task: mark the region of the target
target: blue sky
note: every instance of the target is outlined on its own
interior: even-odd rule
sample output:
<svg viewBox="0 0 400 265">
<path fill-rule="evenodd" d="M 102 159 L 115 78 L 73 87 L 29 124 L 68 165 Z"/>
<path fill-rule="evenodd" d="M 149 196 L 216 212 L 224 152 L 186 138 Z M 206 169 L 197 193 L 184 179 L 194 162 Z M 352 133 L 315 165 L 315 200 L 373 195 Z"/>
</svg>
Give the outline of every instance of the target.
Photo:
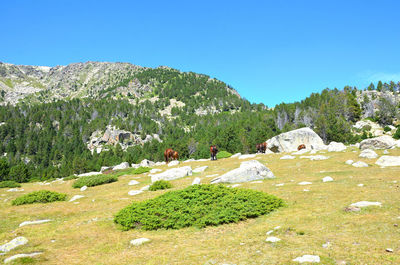
<svg viewBox="0 0 400 265">
<path fill-rule="evenodd" d="M 400 1 L 370 1 L 366 0 L 328 1 L 137 1 L 17 1 L 3 1 L 0 5 L 2 12 L 2 31 L 0 39 L 0 61 L 17 64 L 42 65 L 50 66 L 63 65 L 75 62 L 96 61 L 126 62 L 149 67 L 165 65 L 184 71 L 191 71 L 207 74 L 231 85 L 243 96 L 252 102 L 262 102 L 269 106 L 303 99 L 313 92 L 318 92 L 325 88 L 342 88 L 346 85 L 366 86 L 372 81 L 400 80 L 400 20 L 398 16 Z"/>
</svg>

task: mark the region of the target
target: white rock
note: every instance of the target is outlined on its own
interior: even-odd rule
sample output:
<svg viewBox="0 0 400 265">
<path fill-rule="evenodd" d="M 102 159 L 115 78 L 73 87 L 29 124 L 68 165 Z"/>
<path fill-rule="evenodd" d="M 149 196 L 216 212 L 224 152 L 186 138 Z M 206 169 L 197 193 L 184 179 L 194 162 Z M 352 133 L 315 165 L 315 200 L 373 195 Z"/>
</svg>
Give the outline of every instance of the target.
<svg viewBox="0 0 400 265">
<path fill-rule="evenodd" d="M 68 201 L 71 202 L 72 202 L 78 199 L 85 197 L 86 196 L 80 195 L 75 195 Z"/>
<path fill-rule="evenodd" d="M 141 161 L 140 164 L 141 167 L 151 167 L 155 166 L 155 163 L 152 161 L 150 161 L 146 159 L 145 159 Z"/>
<path fill-rule="evenodd" d="M 377 202 L 361 201 L 359 202 L 357 202 L 350 205 L 351 206 L 357 207 L 362 208 L 360 207 L 376 206 L 381 206 L 382 204 L 383 203 Z"/>
<path fill-rule="evenodd" d="M 346 150 L 346 146 L 342 143 L 338 142 L 333 142 L 335 141 L 331 142 L 328 146 L 328 152 L 340 152 Z"/>
<path fill-rule="evenodd" d="M 329 242 L 327 242 L 323 244 L 322 247 L 325 248 L 329 248 L 331 245 L 331 243 Z"/>
<path fill-rule="evenodd" d="M 200 184 L 201 180 L 201 179 L 197 177 L 193 180 L 192 185 L 196 185 Z"/>
<path fill-rule="evenodd" d="M 195 161 L 200 162 L 210 161 L 210 159 L 199 159 Z"/>
<path fill-rule="evenodd" d="M 245 159 L 252 158 L 256 157 L 256 154 L 247 154 L 243 155 L 241 155 L 240 154 L 239 159 Z"/>
<path fill-rule="evenodd" d="M 0 245 L 0 252 L 8 252 L 19 246 L 24 245 L 28 243 L 28 241 L 25 237 L 19 236 L 21 237 L 17 237 L 7 243 L 3 245 Z"/>
<path fill-rule="evenodd" d="M 281 226 L 278 226 L 274 227 L 274 230 L 277 230 L 281 228 Z"/>
<path fill-rule="evenodd" d="M 163 171 L 160 169 L 151 169 L 149 173 L 151 174 L 155 174 L 155 173 Z"/>
<path fill-rule="evenodd" d="M 390 136 L 386 135 L 382 135 L 384 136 L 381 136 L 373 138 L 363 140 L 360 144 L 360 148 L 361 150 L 368 149 L 389 149 L 396 145 L 396 141 Z"/>
<path fill-rule="evenodd" d="M 368 167 L 368 164 L 364 163 L 366 162 L 359 161 L 354 163 L 353 162 L 352 166 L 360 168 L 361 167 Z"/>
<path fill-rule="evenodd" d="M 79 177 L 89 176 L 98 175 L 102 174 L 102 172 L 87 172 L 89 173 L 85 173 L 77 175 Z"/>
<path fill-rule="evenodd" d="M 267 167 L 256 160 L 246 161 L 241 163 L 240 167 L 230 171 L 226 173 L 221 176 L 211 180 L 211 183 L 236 183 L 247 182 L 266 179 L 271 179 L 276 177 L 274 175 Z"/>
<path fill-rule="evenodd" d="M 270 230 L 265 234 L 268 235 L 269 235 L 273 233 L 274 231 L 275 230 Z"/>
<path fill-rule="evenodd" d="M 294 155 L 299 155 L 304 154 L 310 151 L 306 149 L 304 149 L 291 153 Z M 313 151 L 315 151 L 314 149 Z"/>
<path fill-rule="evenodd" d="M 4 263 L 8 263 L 12 261 L 20 258 L 31 257 L 32 257 L 42 254 L 42 252 L 32 252 L 34 253 L 24 254 L 17 254 L 5 259 L 4 262 Z"/>
<path fill-rule="evenodd" d="M 204 166 L 196 168 L 193 170 L 194 173 L 198 173 L 203 172 L 209 167 L 207 166 Z"/>
<path fill-rule="evenodd" d="M 276 237 L 270 236 L 272 237 L 267 237 L 266 242 L 269 242 L 274 243 L 282 240 Z"/>
<path fill-rule="evenodd" d="M 311 150 L 309 154 L 316 154 L 317 152 L 317 150 Z"/>
<path fill-rule="evenodd" d="M 100 174 L 101 173 L 108 170 L 112 169 L 112 167 L 104 166 L 102 166 L 100 170 Z"/>
<path fill-rule="evenodd" d="M 293 159 L 296 157 L 289 155 L 285 155 L 280 158 L 282 160 L 288 160 Z"/>
<path fill-rule="evenodd" d="M 300 156 L 300 158 L 305 158 L 309 159 L 313 161 L 325 160 L 329 158 L 329 157 L 321 155 L 316 155 L 312 156 Z"/>
<path fill-rule="evenodd" d="M 12 189 L 8 189 L 7 192 L 15 192 L 24 191 L 24 190 L 22 187 L 21 189 L 15 188 L 10 188 Z"/>
<path fill-rule="evenodd" d="M 381 156 L 376 162 L 377 165 L 382 166 L 400 166 L 400 156 Z"/>
<path fill-rule="evenodd" d="M 390 153 L 389 152 L 388 150 L 384 150 L 383 153 L 384 154 L 386 155 Z"/>
<path fill-rule="evenodd" d="M 313 183 L 311 182 L 304 181 L 299 183 L 297 184 L 299 185 L 310 185 Z"/>
<path fill-rule="evenodd" d="M 329 176 L 327 176 L 323 178 L 322 181 L 325 182 L 329 182 L 333 181 L 333 178 Z"/>
<path fill-rule="evenodd" d="M 80 189 L 80 191 L 84 191 L 87 190 L 88 187 L 86 186 L 82 186 Z"/>
<path fill-rule="evenodd" d="M 276 153 L 283 152 L 296 152 L 299 145 L 304 144 L 311 149 L 319 150 L 326 148 L 322 140 L 312 129 L 308 128 L 299 129 L 280 134 L 272 138 L 267 141 L 267 148 Z"/>
<path fill-rule="evenodd" d="M 359 156 L 359 157 L 364 158 L 366 158 L 373 159 L 378 157 L 378 154 L 374 151 L 370 149 L 365 149 L 363 150 L 362 150 Z"/>
<path fill-rule="evenodd" d="M 235 184 L 230 187 L 235 188 L 241 186 L 241 184 Z"/>
<path fill-rule="evenodd" d="M 183 161 L 183 163 L 186 163 L 195 161 L 195 159 L 190 159 Z"/>
<path fill-rule="evenodd" d="M 309 189 L 303 189 L 304 192 L 309 192 Z"/>
<path fill-rule="evenodd" d="M 22 227 L 28 225 L 33 225 L 40 224 L 52 221 L 49 219 L 45 219 L 43 220 L 29 221 L 25 221 L 20 224 L 19 227 Z"/>
<path fill-rule="evenodd" d="M 147 242 L 150 242 L 150 239 L 146 238 L 139 238 L 137 239 L 132 240 L 131 239 L 130 244 L 134 246 L 138 246 L 143 244 Z"/>
<path fill-rule="evenodd" d="M 154 182 L 160 180 L 173 180 L 181 178 L 192 175 L 192 168 L 189 166 L 185 166 L 183 167 L 175 168 L 167 170 L 161 173 L 157 174 L 151 176 L 151 181 Z"/>
<path fill-rule="evenodd" d="M 168 167 L 170 167 L 174 166 L 179 165 L 180 162 L 178 160 L 174 160 L 174 161 L 169 162 Z"/>
<path fill-rule="evenodd" d="M 128 192 L 128 195 L 132 196 L 137 195 L 144 192 L 142 191 L 144 190 L 132 190 Z"/>
<path fill-rule="evenodd" d="M 207 178 L 209 178 L 219 176 L 219 174 L 214 174 L 205 176 Z"/>
<path fill-rule="evenodd" d="M 352 160 L 347 160 L 345 163 L 345 164 L 350 165 L 351 165 L 355 162 Z"/>
<path fill-rule="evenodd" d="M 139 182 L 135 180 L 131 180 L 128 184 L 130 186 L 139 184 L 141 182 Z"/>
<path fill-rule="evenodd" d="M 279 183 L 281 184 L 277 184 L 274 186 L 281 187 L 279 186 L 284 186 L 284 183 Z"/>
<path fill-rule="evenodd" d="M 365 186 L 363 185 L 365 184 L 359 184 L 356 186 L 361 187 Z"/>
<path fill-rule="evenodd" d="M 161 166 L 166 164 L 166 162 L 164 161 L 162 162 L 157 162 L 156 161 L 155 166 Z"/>
<path fill-rule="evenodd" d="M 241 155 L 241 153 L 235 153 L 237 154 L 233 154 L 230 158 L 240 157 Z"/>
<path fill-rule="evenodd" d="M 264 183 L 262 181 L 252 181 L 251 183 L 255 184 Z"/>
<path fill-rule="evenodd" d="M 301 263 L 309 262 L 310 263 L 319 263 L 320 261 L 320 257 L 315 255 L 303 255 L 303 256 L 295 258 L 294 260 L 293 258 L 293 261 Z"/>
<path fill-rule="evenodd" d="M 127 162 L 122 162 L 122 163 L 113 167 L 113 170 L 121 170 L 129 168 L 129 163 Z"/>
<path fill-rule="evenodd" d="M 145 191 L 149 190 L 150 185 L 146 185 L 148 186 L 145 186 L 140 189 L 141 191 Z"/>
</svg>

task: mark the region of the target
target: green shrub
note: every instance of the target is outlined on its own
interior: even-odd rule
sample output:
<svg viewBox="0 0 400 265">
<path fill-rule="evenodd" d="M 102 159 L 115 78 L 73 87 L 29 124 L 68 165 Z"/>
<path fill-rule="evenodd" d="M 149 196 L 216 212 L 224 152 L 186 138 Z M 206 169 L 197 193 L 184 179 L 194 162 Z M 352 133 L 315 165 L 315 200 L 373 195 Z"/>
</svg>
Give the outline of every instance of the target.
<svg viewBox="0 0 400 265">
<path fill-rule="evenodd" d="M 140 167 L 138 168 L 133 170 L 132 173 L 133 174 L 140 174 L 148 172 L 152 169 L 148 167 Z"/>
<path fill-rule="evenodd" d="M 171 186 L 170 182 L 164 180 L 161 180 L 154 182 L 149 188 L 150 191 L 154 191 L 159 190 L 168 189 L 172 187 L 172 184 Z"/>
<path fill-rule="evenodd" d="M 66 181 L 75 179 L 79 178 L 79 177 L 75 175 L 71 175 L 67 177 L 64 177 L 63 180 Z"/>
<path fill-rule="evenodd" d="M 36 191 L 19 197 L 12 201 L 12 205 L 19 205 L 37 203 L 47 203 L 57 201 L 65 201 L 65 200 L 67 196 L 68 195 L 60 193 L 44 190 L 39 190 L 41 191 Z"/>
<path fill-rule="evenodd" d="M 179 191 L 171 191 L 152 199 L 140 202 L 136 202 L 120 211 L 114 218 L 114 222 L 121 225 L 126 230 L 134 228 L 147 230 L 168 229 L 177 229 L 190 226 L 201 227 L 236 222 L 266 214 L 284 205 L 283 200 L 272 195 L 257 191 L 245 189 L 229 188 L 222 185 L 194 185 Z"/>
<path fill-rule="evenodd" d="M 72 186 L 74 188 L 80 188 L 84 186 L 90 187 L 100 185 L 109 183 L 114 182 L 115 182 L 119 179 L 115 176 L 109 175 L 95 175 L 91 176 L 85 176 L 81 177 L 74 182 Z"/>
<path fill-rule="evenodd" d="M 393 136 L 394 139 L 400 139 L 400 126 L 398 127 L 397 128 L 397 129 L 394 135 Z"/>
<path fill-rule="evenodd" d="M 391 129 L 389 126 L 385 126 L 384 128 L 384 132 L 388 132 L 392 130 Z"/>
<path fill-rule="evenodd" d="M 220 151 L 222 152 L 218 152 L 217 155 L 217 159 L 226 158 L 228 158 L 232 156 L 232 154 L 226 151 Z"/>
<path fill-rule="evenodd" d="M 22 186 L 18 183 L 14 181 L 1 181 L 0 184 L 0 188 L 18 188 Z"/>
</svg>

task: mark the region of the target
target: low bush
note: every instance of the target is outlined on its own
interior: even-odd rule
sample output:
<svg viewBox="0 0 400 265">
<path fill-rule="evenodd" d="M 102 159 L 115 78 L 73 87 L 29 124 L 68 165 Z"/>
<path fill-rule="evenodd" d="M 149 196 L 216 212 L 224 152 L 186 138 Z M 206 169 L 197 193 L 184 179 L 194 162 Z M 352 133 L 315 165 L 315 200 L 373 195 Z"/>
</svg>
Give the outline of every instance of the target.
<svg viewBox="0 0 400 265">
<path fill-rule="evenodd" d="M 217 159 L 226 158 L 228 158 L 232 156 L 232 154 L 226 151 L 221 151 L 217 153 Z"/>
<path fill-rule="evenodd" d="M 173 186 L 170 183 L 170 182 L 164 180 L 161 180 L 154 182 L 149 188 L 150 191 L 162 190 L 171 188 Z"/>
<path fill-rule="evenodd" d="M 400 126 L 398 127 L 397 128 L 397 129 L 394 135 L 393 134 L 393 138 L 398 140 L 399 138 L 400 140 Z"/>
<path fill-rule="evenodd" d="M 126 230 L 135 228 L 144 230 L 171 229 L 179 229 L 185 227 L 193 226 L 201 228 L 207 226 L 236 222 L 266 214 L 284 205 L 283 200 L 272 195 L 257 191 L 245 189 L 230 188 L 222 185 L 194 185 L 179 191 L 171 191 L 150 200 L 134 203 L 118 212 L 114 218 L 114 222 L 121 225 L 122 229 Z"/>
<path fill-rule="evenodd" d="M 74 182 L 72 186 L 74 188 L 80 188 L 84 186 L 90 187 L 100 185 L 115 182 L 119 179 L 115 176 L 109 175 L 94 175 L 92 176 L 85 176 L 81 177 Z"/>
<path fill-rule="evenodd" d="M 79 177 L 75 175 L 71 175 L 67 177 L 64 177 L 63 180 L 66 181 L 75 179 L 79 178 Z"/>
<path fill-rule="evenodd" d="M 18 188 L 22 186 L 18 183 L 14 181 L 1 181 L 0 184 L 0 188 Z"/>
<path fill-rule="evenodd" d="M 132 173 L 133 174 L 140 174 L 148 172 L 152 169 L 148 167 L 140 167 L 138 168 L 133 170 Z"/>
<path fill-rule="evenodd" d="M 391 129 L 389 126 L 385 126 L 384 128 L 384 132 L 388 132 L 392 130 Z"/>
<path fill-rule="evenodd" d="M 12 201 L 12 205 L 19 205 L 37 203 L 46 203 L 58 201 L 65 201 L 65 200 L 67 196 L 68 195 L 60 193 L 44 190 L 39 190 L 41 191 L 36 191 L 19 197 Z"/>
</svg>

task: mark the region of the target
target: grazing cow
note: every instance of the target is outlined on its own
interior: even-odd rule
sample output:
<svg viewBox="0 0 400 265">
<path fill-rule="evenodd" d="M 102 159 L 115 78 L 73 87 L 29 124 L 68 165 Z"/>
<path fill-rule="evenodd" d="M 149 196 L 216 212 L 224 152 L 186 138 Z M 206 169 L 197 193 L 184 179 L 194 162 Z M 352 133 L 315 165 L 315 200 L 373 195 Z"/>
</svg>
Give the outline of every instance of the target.
<svg viewBox="0 0 400 265">
<path fill-rule="evenodd" d="M 266 142 L 262 142 L 264 143 L 256 144 L 257 153 L 265 153 L 267 148 L 267 144 Z"/>
<path fill-rule="evenodd" d="M 170 148 L 169 148 L 165 150 L 164 155 L 166 163 L 168 164 L 168 163 L 171 158 L 172 161 L 173 156 L 175 151 L 174 151 Z"/>
<path fill-rule="evenodd" d="M 211 160 L 217 160 L 217 157 L 218 149 L 215 145 L 211 145 L 213 146 L 210 146 Z"/>
<path fill-rule="evenodd" d="M 174 160 L 178 160 L 179 159 L 179 155 L 177 151 L 173 151 L 172 157 Z"/>
<path fill-rule="evenodd" d="M 303 149 L 306 149 L 306 146 L 303 144 L 302 144 L 298 146 L 297 150 L 299 151 Z"/>
</svg>

